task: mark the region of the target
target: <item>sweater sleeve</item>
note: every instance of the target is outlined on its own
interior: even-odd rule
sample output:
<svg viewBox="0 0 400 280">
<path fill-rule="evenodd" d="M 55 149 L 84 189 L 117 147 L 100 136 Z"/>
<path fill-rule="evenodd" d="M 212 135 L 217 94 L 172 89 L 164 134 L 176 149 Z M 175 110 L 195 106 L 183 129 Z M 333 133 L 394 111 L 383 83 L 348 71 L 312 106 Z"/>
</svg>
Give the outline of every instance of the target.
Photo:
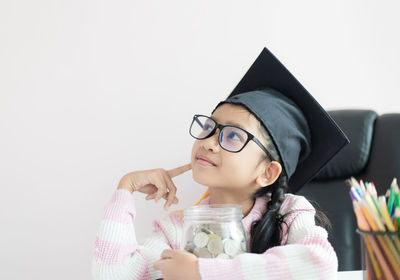
<svg viewBox="0 0 400 280">
<path fill-rule="evenodd" d="M 202 280 L 231 279 L 277 280 L 288 279 L 337 279 L 337 274 L 338 262 L 336 254 L 333 248 L 327 238 L 327 233 L 324 228 L 315 225 L 315 210 L 312 206 L 309 201 L 302 196 L 293 196 L 289 214 L 286 216 L 285 221 L 287 225 L 286 232 L 285 244 L 273 247 L 261 254 L 251 253 L 247 253 L 241 254 L 232 259 L 216 259 L 198 258 L 200 275 Z"/>
<path fill-rule="evenodd" d="M 117 188 L 111 200 L 104 208 L 104 215 L 94 243 L 94 251 L 92 261 L 92 269 L 91 271 L 93 279 L 111 280 L 158 279 L 162 278 L 162 271 L 154 269 L 153 264 L 159 259 L 163 250 L 168 249 L 175 249 L 176 245 L 176 234 L 174 226 L 169 219 L 169 215 L 165 215 L 162 219 L 153 221 L 154 228 L 153 233 L 144 240 L 142 245 L 137 243 L 134 224 L 136 214 L 135 201 L 133 195 L 129 191 Z"/>
</svg>

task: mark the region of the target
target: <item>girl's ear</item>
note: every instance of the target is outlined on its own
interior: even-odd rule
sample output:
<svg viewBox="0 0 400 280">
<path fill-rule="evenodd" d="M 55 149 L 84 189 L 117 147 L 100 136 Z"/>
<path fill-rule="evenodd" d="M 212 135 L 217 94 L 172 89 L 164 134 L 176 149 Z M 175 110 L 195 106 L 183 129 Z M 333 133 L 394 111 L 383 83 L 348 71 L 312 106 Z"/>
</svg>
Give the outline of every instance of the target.
<svg viewBox="0 0 400 280">
<path fill-rule="evenodd" d="M 272 184 L 276 181 L 280 174 L 282 170 L 282 167 L 280 163 L 276 161 L 271 161 L 266 167 L 263 173 L 259 175 L 256 179 L 257 184 L 261 187 L 264 187 Z"/>
</svg>

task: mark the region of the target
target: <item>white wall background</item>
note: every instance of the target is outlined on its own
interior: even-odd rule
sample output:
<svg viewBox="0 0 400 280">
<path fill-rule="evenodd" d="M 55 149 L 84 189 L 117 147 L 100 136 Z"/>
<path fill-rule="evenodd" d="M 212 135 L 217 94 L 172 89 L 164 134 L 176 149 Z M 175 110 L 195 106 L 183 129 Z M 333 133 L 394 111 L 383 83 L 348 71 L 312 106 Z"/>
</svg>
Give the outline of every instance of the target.
<svg viewBox="0 0 400 280">
<path fill-rule="evenodd" d="M 316 1 L 141 1 L 105 0 L 56 1 L 0 0 L 0 279 L 90 279 L 90 265 L 94 240 L 103 214 L 103 209 L 115 190 L 121 176 L 131 171 L 158 168 L 170 169 L 189 162 L 193 140 L 187 132 L 193 113 L 210 113 L 216 104 L 230 93 L 264 47 L 268 47 L 304 85 L 326 109 L 355 108 L 373 109 L 380 113 L 399 112 L 398 79 L 400 75 L 399 1 Z M 136 228 L 139 241 L 150 232 L 152 220 L 163 214 L 162 204 L 144 200 L 144 195 L 135 193 L 137 204 Z M 170 210 L 181 209 L 196 202 L 206 188 L 194 182 L 190 171 L 174 179 L 181 203 Z"/>
</svg>

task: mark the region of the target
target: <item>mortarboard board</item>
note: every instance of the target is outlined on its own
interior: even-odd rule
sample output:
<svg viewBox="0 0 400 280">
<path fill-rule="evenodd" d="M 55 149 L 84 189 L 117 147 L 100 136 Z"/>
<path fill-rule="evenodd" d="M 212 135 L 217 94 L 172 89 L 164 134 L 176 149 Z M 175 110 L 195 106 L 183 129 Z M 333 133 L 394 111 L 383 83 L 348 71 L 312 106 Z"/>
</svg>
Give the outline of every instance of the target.
<svg viewBox="0 0 400 280">
<path fill-rule="evenodd" d="M 253 113 L 268 131 L 277 149 L 289 179 L 289 191 L 295 193 L 305 184 L 311 180 L 349 141 L 347 137 L 336 123 L 314 98 L 268 49 L 264 48 L 261 53 L 229 96 L 223 101 L 219 102 L 213 111 L 219 106 L 225 103 L 241 104 Z"/>
</svg>

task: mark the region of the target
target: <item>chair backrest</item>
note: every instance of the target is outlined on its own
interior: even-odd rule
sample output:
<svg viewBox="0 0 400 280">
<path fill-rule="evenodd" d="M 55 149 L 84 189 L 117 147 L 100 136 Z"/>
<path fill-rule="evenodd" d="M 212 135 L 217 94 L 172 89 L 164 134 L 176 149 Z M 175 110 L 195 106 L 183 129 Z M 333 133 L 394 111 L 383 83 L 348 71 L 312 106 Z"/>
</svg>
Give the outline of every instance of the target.
<svg viewBox="0 0 400 280">
<path fill-rule="evenodd" d="M 356 270 L 361 270 L 361 259 L 360 238 L 356 232 L 357 224 L 353 210 L 348 187 L 344 181 L 352 175 L 358 180 L 373 182 L 377 189 L 378 195 L 384 195 L 394 177 L 400 178 L 400 113 L 379 115 L 371 110 L 336 110 L 328 112 L 350 139 L 350 143 L 329 162 L 325 168 L 321 170 L 315 178 L 301 189 L 297 194 L 303 195 L 318 205 L 320 209 L 327 215 L 332 224 L 332 229 L 329 233 L 328 237 L 338 256 L 339 262 L 339 271 Z"/>
</svg>

